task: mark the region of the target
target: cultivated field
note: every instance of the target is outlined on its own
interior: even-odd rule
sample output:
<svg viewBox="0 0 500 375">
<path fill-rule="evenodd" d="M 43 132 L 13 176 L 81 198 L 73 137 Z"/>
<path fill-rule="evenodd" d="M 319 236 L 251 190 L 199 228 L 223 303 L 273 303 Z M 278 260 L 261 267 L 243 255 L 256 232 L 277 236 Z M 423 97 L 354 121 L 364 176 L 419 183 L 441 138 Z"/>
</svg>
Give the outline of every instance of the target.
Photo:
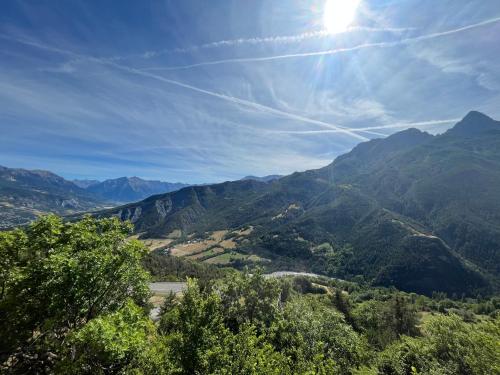
<svg viewBox="0 0 500 375">
<path fill-rule="evenodd" d="M 184 242 L 177 242 L 172 246 L 167 249 L 171 255 L 175 256 L 212 264 L 219 264 L 223 265 L 231 263 L 238 260 L 257 262 L 264 260 L 254 255 L 242 254 L 237 249 L 239 243 L 245 240 L 245 238 L 252 233 L 253 229 L 251 226 L 237 231 L 222 230 L 206 233 L 206 238 L 198 238 L 193 234 L 189 235 Z"/>
</svg>

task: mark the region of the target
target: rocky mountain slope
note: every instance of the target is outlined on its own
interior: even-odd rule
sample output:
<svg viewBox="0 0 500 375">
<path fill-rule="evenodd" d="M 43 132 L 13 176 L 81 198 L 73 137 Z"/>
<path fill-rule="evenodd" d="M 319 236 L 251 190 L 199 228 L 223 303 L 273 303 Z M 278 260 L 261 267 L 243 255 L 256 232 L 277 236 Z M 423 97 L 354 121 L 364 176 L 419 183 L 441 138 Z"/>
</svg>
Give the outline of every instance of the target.
<svg viewBox="0 0 500 375">
<path fill-rule="evenodd" d="M 434 136 L 412 129 L 361 144 L 322 169 L 296 173 L 268 183 L 246 180 L 213 185 L 184 188 L 177 192 L 151 197 L 143 201 L 100 213 L 132 220 L 143 237 L 164 237 L 176 229 L 188 234 L 220 229 L 232 229 L 251 226 L 256 229 L 239 247 L 239 251 L 255 253 L 278 264 L 348 278 L 358 277 L 375 284 L 396 286 L 401 289 L 429 294 L 436 290 L 452 294 L 486 292 L 498 287 L 500 254 L 500 123 L 477 112 L 472 112 L 444 135 Z"/>
<path fill-rule="evenodd" d="M 50 212 L 62 215 L 103 208 L 111 206 L 69 181 L 48 171 L 13 169 L 0 166 L 0 229 L 25 224 L 42 214 Z"/>
</svg>

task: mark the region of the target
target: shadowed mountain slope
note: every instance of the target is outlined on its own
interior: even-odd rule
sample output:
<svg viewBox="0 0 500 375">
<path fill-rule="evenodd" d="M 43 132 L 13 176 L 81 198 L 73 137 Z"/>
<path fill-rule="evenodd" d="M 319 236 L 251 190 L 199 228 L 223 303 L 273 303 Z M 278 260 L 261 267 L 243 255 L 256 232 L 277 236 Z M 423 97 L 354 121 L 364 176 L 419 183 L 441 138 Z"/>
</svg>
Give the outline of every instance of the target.
<svg viewBox="0 0 500 375">
<path fill-rule="evenodd" d="M 498 122 L 476 112 L 471 112 L 453 129 L 440 136 L 433 136 L 415 129 L 409 129 L 386 138 L 373 140 L 359 145 L 324 168 L 290 175 L 268 183 L 251 180 L 188 188 L 172 193 L 150 197 L 144 201 L 101 213 L 132 220 L 143 237 L 162 237 L 179 228 L 184 234 L 220 229 L 233 229 L 252 225 L 255 229 L 240 250 L 255 253 L 272 260 L 275 264 L 347 278 L 360 277 L 375 284 L 390 285 L 406 290 L 429 294 L 435 291 L 454 293 L 488 292 L 498 287 L 500 255 L 500 127 Z"/>
</svg>

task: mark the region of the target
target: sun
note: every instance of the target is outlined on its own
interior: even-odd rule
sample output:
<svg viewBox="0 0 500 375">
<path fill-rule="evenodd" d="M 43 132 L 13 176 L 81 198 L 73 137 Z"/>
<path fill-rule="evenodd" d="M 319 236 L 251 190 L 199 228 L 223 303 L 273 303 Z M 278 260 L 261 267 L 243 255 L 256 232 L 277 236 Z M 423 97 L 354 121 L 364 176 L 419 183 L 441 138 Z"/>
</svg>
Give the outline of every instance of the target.
<svg viewBox="0 0 500 375">
<path fill-rule="evenodd" d="M 346 31 L 349 26 L 353 21 L 361 0 L 326 0 L 324 11 L 323 20 L 325 29 L 331 34 L 340 33 Z"/>
</svg>

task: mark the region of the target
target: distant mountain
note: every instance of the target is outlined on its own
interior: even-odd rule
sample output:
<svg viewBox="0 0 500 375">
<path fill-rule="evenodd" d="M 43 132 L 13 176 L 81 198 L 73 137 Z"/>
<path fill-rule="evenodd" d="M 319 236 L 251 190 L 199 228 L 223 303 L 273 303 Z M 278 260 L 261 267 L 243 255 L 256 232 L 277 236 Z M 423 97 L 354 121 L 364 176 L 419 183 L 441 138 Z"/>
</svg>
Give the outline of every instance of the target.
<svg viewBox="0 0 500 375">
<path fill-rule="evenodd" d="M 251 179 L 213 185 L 188 187 L 175 192 L 152 197 L 140 202 L 101 212 L 98 216 L 116 215 L 124 220 L 131 219 L 144 237 L 163 237 L 177 229 L 185 234 L 202 233 L 212 230 L 247 228 L 251 226 L 253 230 L 235 251 L 254 254 L 272 260 L 272 267 L 311 271 L 344 278 L 360 278 L 376 285 L 393 285 L 403 290 L 427 294 L 437 291 L 459 294 L 488 293 L 499 288 L 500 268 L 500 123 L 478 112 L 472 112 L 451 130 L 442 135 L 433 136 L 415 129 L 409 129 L 386 138 L 373 140 L 359 145 L 324 168 L 294 174 L 266 183 Z"/>
<path fill-rule="evenodd" d="M 186 184 L 143 180 L 136 177 L 129 178 L 125 177 L 101 182 L 96 180 L 79 180 L 69 181 L 49 171 L 14 169 L 0 166 L 0 229 L 25 224 L 46 213 L 55 213 L 61 215 L 67 215 L 115 206 L 118 203 L 134 202 L 156 194 L 171 192 L 187 186 Z"/>
<path fill-rule="evenodd" d="M 71 181 L 72 182 L 79 187 L 85 189 L 89 188 L 89 187 L 100 183 L 102 181 L 96 180 L 80 180 L 76 179 Z"/>
<path fill-rule="evenodd" d="M 13 169 L 0 166 L 0 229 L 27 223 L 42 214 L 50 212 L 63 215 L 110 206 L 97 198 L 92 194 L 59 176 L 47 171 L 17 169 Z"/>
<path fill-rule="evenodd" d="M 242 180 L 253 180 L 263 182 L 270 182 L 276 180 L 277 180 L 283 177 L 282 175 L 269 175 L 267 176 L 261 177 L 251 176 L 247 176 L 241 179 Z"/>
<path fill-rule="evenodd" d="M 461 121 L 454 127 L 452 129 L 448 130 L 447 135 L 467 137 L 472 137 L 484 134 L 491 132 L 496 132 L 500 127 L 500 121 L 495 121 L 486 115 L 476 111 L 472 111 Z"/>
<path fill-rule="evenodd" d="M 189 185 L 186 184 L 144 180 L 137 177 L 124 177 L 116 179 L 112 179 L 101 182 L 93 183 L 88 184 L 86 188 L 87 191 L 104 200 L 124 203 L 138 201 L 153 195 L 176 191 Z"/>
</svg>

